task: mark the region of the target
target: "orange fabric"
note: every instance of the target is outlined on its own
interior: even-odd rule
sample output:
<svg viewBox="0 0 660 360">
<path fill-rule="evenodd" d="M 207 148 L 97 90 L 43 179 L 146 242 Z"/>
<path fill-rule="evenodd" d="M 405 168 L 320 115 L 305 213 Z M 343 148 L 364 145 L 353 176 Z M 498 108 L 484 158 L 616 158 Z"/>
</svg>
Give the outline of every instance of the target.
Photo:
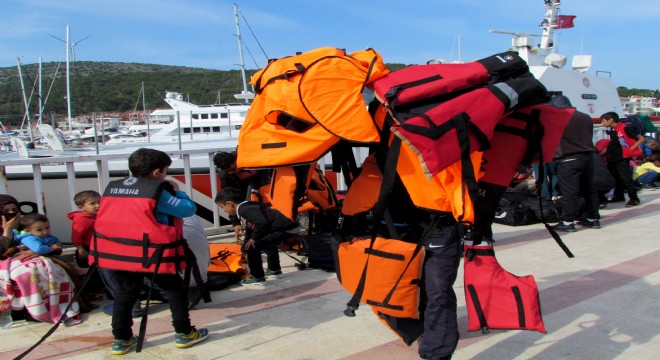
<svg viewBox="0 0 660 360">
<path fill-rule="evenodd" d="M 231 243 L 216 243 L 214 244 L 209 244 L 209 246 L 211 257 L 211 262 L 208 267 L 208 272 L 228 272 L 237 273 L 241 272 L 245 273 L 246 269 L 244 265 L 243 255 L 241 251 L 241 244 Z"/>
<path fill-rule="evenodd" d="M 393 316 L 418 319 L 419 315 L 418 309 L 419 303 L 420 282 L 424 257 L 423 247 L 415 257 L 409 267 L 405 269 L 409 262 L 417 244 L 377 237 L 370 256 L 367 255 L 371 239 L 360 239 L 352 243 L 344 242 L 339 245 L 338 253 L 339 265 L 338 274 L 343 287 L 353 294 L 356 290 L 368 257 L 367 275 L 361 301 L 368 304 L 382 313 Z M 382 303 L 403 272 L 402 277 L 388 304 Z"/>
<path fill-rule="evenodd" d="M 473 203 L 462 180 L 462 166 L 460 161 L 451 164 L 430 179 L 426 177 L 416 154 L 403 142 L 397 165 L 397 171 L 413 202 L 417 207 L 439 211 L 452 212 L 455 219 L 474 223 Z M 470 155 L 475 173 L 475 178 L 479 180 L 482 152 L 474 152 Z"/>
<path fill-rule="evenodd" d="M 316 161 L 341 139 L 365 143 L 379 141 L 378 131 L 367 110 L 361 95 L 364 86 L 389 72 L 378 53 L 372 50 L 366 50 L 347 55 L 341 50 L 333 48 L 321 48 L 298 55 L 275 60 L 254 75 L 250 83 L 257 86 L 257 94 L 239 134 L 239 148 L 237 165 L 242 168 L 264 168 L 308 163 Z"/>
<path fill-rule="evenodd" d="M 359 175 L 351 185 L 346 194 L 342 207 L 342 214 L 351 216 L 359 213 L 368 211 L 374 207 L 378 198 L 382 181 L 382 175 L 377 165 L 376 160 L 374 155 L 369 155 L 364 161 Z"/>
</svg>

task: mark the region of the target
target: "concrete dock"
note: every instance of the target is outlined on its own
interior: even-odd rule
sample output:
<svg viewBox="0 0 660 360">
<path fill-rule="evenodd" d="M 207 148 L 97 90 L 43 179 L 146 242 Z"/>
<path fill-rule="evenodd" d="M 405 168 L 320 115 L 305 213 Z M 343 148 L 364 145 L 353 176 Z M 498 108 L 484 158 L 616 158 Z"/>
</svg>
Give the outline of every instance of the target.
<svg viewBox="0 0 660 360">
<path fill-rule="evenodd" d="M 486 335 L 476 332 L 467 332 L 467 318 L 461 269 L 455 288 L 458 298 L 458 311 L 461 339 L 453 359 L 595 359 L 657 359 L 660 353 L 660 191 L 640 191 L 641 206 L 625 208 L 623 203 L 611 204 L 601 212 L 601 230 L 579 228 L 576 233 L 562 233 L 562 238 L 575 255 L 573 259 L 567 258 L 541 224 L 518 227 L 495 225 L 496 255 L 503 267 L 515 275 L 534 275 L 538 284 L 547 334 L 525 331 L 492 331 Z M 342 313 L 350 296 L 337 281 L 335 274 L 319 270 L 297 270 L 291 258 L 281 255 L 285 278 L 269 281 L 266 287 L 234 285 L 224 290 L 212 292 L 212 303 L 201 303 L 190 313 L 194 325 L 209 328 L 210 335 L 207 340 L 188 349 L 175 349 L 169 311 L 166 304 L 154 305 L 150 310 L 146 341 L 142 352 L 126 354 L 123 358 L 175 359 L 280 360 L 355 360 L 418 359 L 416 343 L 408 347 L 390 330 L 379 322 L 368 306 L 362 305 L 355 318 L 345 317 Z M 111 334 L 109 317 L 98 309 L 83 315 L 83 323 L 72 327 L 61 327 L 25 359 L 102 359 L 119 358 L 110 354 Z M 52 325 L 17 320 L 11 329 L 0 330 L 0 359 L 13 359 L 40 339 Z"/>
</svg>

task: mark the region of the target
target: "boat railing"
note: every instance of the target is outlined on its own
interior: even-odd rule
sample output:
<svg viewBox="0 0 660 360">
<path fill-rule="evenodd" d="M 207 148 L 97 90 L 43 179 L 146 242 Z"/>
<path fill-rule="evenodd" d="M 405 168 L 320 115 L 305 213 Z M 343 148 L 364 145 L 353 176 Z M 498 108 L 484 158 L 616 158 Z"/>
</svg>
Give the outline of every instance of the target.
<svg viewBox="0 0 660 360">
<path fill-rule="evenodd" d="M 45 186 L 45 179 L 52 178 L 56 173 L 59 178 L 66 178 L 70 212 L 78 209 L 73 202 L 74 195 L 82 189 L 76 187 L 76 174 L 80 177 L 82 172 L 86 172 L 85 177 L 97 177 L 98 192 L 102 194 L 111 177 L 129 176 L 126 164 L 129 153 L 122 152 L 108 154 L 60 155 L 23 158 L 0 158 L 0 193 L 10 194 L 10 182 L 14 179 L 32 180 L 38 213 L 47 214 L 47 209 L 52 209 L 64 205 L 60 204 L 46 204 L 47 195 L 48 191 L 61 191 L 60 187 L 50 186 Z M 219 151 L 226 151 L 227 149 L 214 148 L 212 149 L 164 150 L 174 161 L 167 173 L 171 175 L 183 175 L 184 180 L 180 186 L 195 202 L 197 192 L 193 191 L 192 169 L 191 160 L 195 160 L 196 175 L 200 169 L 207 169 L 211 192 L 211 207 L 213 215 L 212 227 L 205 229 L 208 234 L 227 232 L 230 226 L 220 224 L 220 215 L 227 219 L 227 215 L 212 203 L 217 193 L 218 181 L 213 160 L 214 154 Z M 202 174 L 207 172 L 202 170 Z"/>
</svg>

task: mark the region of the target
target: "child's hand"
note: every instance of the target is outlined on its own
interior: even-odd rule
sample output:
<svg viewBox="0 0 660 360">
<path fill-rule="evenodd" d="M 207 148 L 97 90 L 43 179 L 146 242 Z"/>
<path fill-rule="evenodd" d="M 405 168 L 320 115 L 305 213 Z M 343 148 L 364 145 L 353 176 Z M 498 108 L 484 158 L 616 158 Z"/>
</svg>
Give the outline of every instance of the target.
<svg viewBox="0 0 660 360">
<path fill-rule="evenodd" d="M 20 219 L 21 215 L 19 211 L 13 218 L 12 218 L 8 220 L 7 219 L 5 215 L 1 215 L 1 221 L 2 229 L 3 229 L 10 232 L 14 230 L 15 229 L 17 229 L 20 224 Z"/>
<path fill-rule="evenodd" d="M 255 243 L 254 239 L 249 239 L 251 240 L 246 241 L 244 245 L 244 247 L 246 250 L 251 248 L 255 248 Z"/>
<path fill-rule="evenodd" d="M 51 252 L 51 254 L 58 255 L 62 253 L 62 246 L 59 244 L 53 244 L 50 246 Z"/>
<path fill-rule="evenodd" d="M 179 190 L 179 186 L 178 183 L 175 182 L 171 180 L 168 180 L 168 181 L 172 187 L 173 187 L 174 191 L 178 191 Z"/>
<path fill-rule="evenodd" d="M 236 243 L 240 243 L 241 241 L 240 237 L 243 235 L 243 229 L 241 225 L 237 225 L 233 227 L 234 231 L 234 238 Z"/>
</svg>

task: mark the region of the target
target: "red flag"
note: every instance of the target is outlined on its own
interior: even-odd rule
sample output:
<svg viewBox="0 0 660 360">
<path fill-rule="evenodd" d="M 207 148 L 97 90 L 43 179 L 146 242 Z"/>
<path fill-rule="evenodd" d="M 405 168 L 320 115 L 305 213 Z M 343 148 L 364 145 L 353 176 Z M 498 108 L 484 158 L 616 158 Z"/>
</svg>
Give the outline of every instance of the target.
<svg viewBox="0 0 660 360">
<path fill-rule="evenodd" d="M 570 28 L 574 27 L 574 22 L 573 22 L 576 17 L 575 15 L 558 15 L 557 18 L 557 24 L 556 29 L 563 29 Z"/>
</svg>

